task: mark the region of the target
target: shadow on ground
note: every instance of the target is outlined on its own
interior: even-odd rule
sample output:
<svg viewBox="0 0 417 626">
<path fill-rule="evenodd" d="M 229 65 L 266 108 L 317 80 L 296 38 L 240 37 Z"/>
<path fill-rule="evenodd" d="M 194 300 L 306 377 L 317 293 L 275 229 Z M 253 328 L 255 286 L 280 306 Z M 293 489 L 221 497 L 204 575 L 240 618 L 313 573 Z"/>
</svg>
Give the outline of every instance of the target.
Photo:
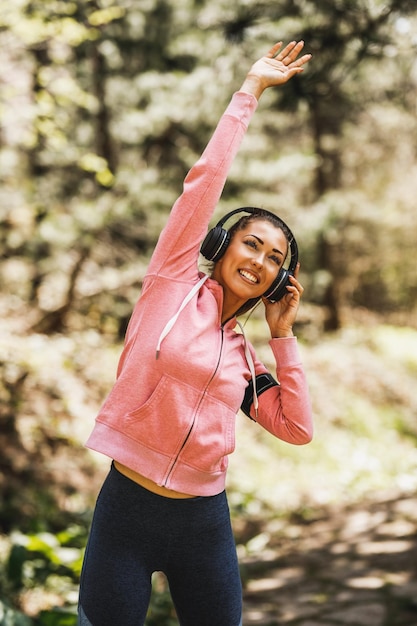
<svg viewBox="0 0 417 626">
<path fill-rule="evenodd" d="M 309 521 L 295 518 L 285 522 L 278 520 L 268 522 L 256 539 L 260 549 L 240 557 L 244 585 L 244 626 L 254 625 L 265 626 L 281 625 L 294 626 L 417 626 L 417 496 L 408 496 L 395 499 L 364 504 L 328 511 L 319 518 L 315 517 Z"/>
</svg>

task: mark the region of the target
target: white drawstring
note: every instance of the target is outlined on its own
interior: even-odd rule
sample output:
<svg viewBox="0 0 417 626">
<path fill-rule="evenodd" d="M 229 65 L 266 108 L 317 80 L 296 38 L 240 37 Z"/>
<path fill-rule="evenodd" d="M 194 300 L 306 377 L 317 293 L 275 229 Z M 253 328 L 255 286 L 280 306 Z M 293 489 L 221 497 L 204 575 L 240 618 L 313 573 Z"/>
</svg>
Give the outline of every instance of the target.
<svg viewBox="0 0 417 626">
<path fill-rule="evenodd" d="M 237 320 L 236 320 L 239 327 L 240 327 L 244 340 L 244 348 L 246 360 L 252 377 L 253 385 L 253 403 L 255 411 L 255 416 L 257 420 L 258 414 L 258 406 L 259 406 L 257 393 L 256 388 L 256 377 L 255 368 L 253 360 L 252 355 L 247 344 L 246 337 L 243 328 L 242 324 Z"/>
<path fill-rule="evenodd" d="M 194 286 L 187 295 L 182 302 L 181 305 L 175 315 L 171 318 L 169 320 L 162 331 L 159 338 L 156 350 L 156 360 L 159 356 L 162 342 L 173 328 L 179 316 L 185 307 L 190 301 L 209 277 L 208 275 L 204 275 Z M 246 359 L 251 375 L 253 383 L 253 402 L 256 419 L 258 415 L 258 398 L 256 390 L 256 376 L 254 364 L 252 356 L 247 344 L 246 338 L 242 324 L 237 319 L 236 321 L 242 333 L 244 341 L 244 350 Z"/>
<path fill-rule="evenodd" d="M 161 344 L 164 339 L 169 333 L 175 324 L 180 314 L 185 307 L 199 290 L 200 288 L 209 277 L 208 275 L 204 275 L 194 286 L 187 295 L 184 299 L 180 307 L 177 312 L 167 323 L 162 331 L 157 345 L 156 352 L 156 359 L 158 359 L 161 347 Z"/>
</svg>

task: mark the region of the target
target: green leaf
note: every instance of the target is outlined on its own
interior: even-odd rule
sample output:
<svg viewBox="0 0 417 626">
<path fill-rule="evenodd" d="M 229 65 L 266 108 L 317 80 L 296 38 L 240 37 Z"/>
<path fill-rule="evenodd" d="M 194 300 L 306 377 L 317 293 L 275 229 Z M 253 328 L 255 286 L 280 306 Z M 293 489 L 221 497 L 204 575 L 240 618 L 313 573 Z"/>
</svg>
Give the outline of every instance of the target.
<svg viewBox="0 0 417 626">
<path fill-rule="evenodd" d="M 42 611 L 39 616 L 37 622 L 37 626 L 76 626 L 77 622 L 77 615 L 75 611 L 64 609 L 57 608 L 50 610 L 46 611 Z"/>
</svg>

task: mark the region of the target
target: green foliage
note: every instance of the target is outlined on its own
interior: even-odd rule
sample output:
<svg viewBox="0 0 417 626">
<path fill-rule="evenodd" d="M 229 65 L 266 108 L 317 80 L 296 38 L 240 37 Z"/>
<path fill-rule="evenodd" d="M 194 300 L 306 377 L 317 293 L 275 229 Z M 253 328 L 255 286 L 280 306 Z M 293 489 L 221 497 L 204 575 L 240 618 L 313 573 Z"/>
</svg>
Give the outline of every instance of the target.
<svg viewBox="0 0 417 626">
<path fill-rule="evenodd" d="M 12 608 L 6 603 L 0 599 L 0 626 L 33 626 L 32 620 L 18 611 Z"/>
<path fill-rule="evenodd" d="M 9 611 L 9 618 L 0 624 L 15 626 L 34 624 L 38 626 L 76 626 L 76 599 L 84 546 L 86 538 L 86 530 L 79 527 L 70 527 L 64 531 L 55 535 L 51 533 L 41 533 L 26 535 L 19 533 L 13 533 L 10 537 L 7 559 L 5 563 L 4 571 L 0 571 L 2 583 L 0 592 L 3 597 L 8 596 L 12 601 L 25 596 L 32 592 L 59 595 L 67 601 L 69 607 L 64 609 L 59 607 L 41 611 L 34 622 L 28 619 L 24 620 L 19 613 Z"/>
<path fill-rule="evenodd" d="M 151 250 L 185 174 L 202 149 L 230 95 L 243 77 L 242 70 L 276 38 L 304 37 L 315 58 L 303 75 L 280 90 L 266 95 L 224 192 L 224 205 L 259 204 L 278 210 L 300 233 L 302 248 L 312 263 L 308 278 L 313 286 L 305 297 L 329 307 L 328 290 L 316 288 L 324 279 L 339 283 L 333 291 L 333 306 L 341 308 L 352 293 L 352 284 L 361 275 L 362 283 L 354 287 L 353 304 L 384 310 L 414 306 L 416 292 L 414 273 L 401 248 L 392 265 L 379 272 L 377 266 L 387 240 L 393 246 L 415 232 L 413 171 L 404 186 L 403 174 L 413 150 L 415 83 L 412 71 L 412 34 L 416 18 L 413 3 L 314 2 L 254 3 L 139 1 L 20 2 L 12 5 L 4 0 L 0 4 L 0 39 L 3 45 L 2 127 L 0 213 L 2 219 L 0 277 L 22 311 L 27 303 L 38 319 L 35 327 L 45 333 L 61 331 L 78 322 L 108 330 L 121 337 Z M 352 205 L 344 199 L 353 190 L 375 207 L 364 216 L 350 213 L 356 240 L 371 264 L 365 273 L 347 273 L 335 254 L 321 259 L 321 246 L 326 243 L 328 218 L 314 226 L 318 236 L 313 240 L 302 228 L 329 193 L 339 194 L 340 229 Z M 385 216 L 409 215 L 408 224 L 395 224 L 395 237 L 390 241 L 393 225 Z M 378 240 L 370 255 L 366 240 L 370 230 Z M 111 281 L 103 280 L 103 266 L 113 271 Z M 348 237 L 341 247 L 353 244 Z"/>
<path fill-rule="evenodd" d="M 148 611 L 145 623 L 146 626 L 176 626 L 178 622 L 169 591 L 168 585 L 165 577 L 160 574 L 155 574 L 153 578 L 153 586 L 150 605 Z"/>
<path fill-rule="evenodd" d="M 12 534 L 12 544 L 7 565 L 7 575 L 9 582 L 14 589 L 26 588 L 41 585 L 45 585 L 51 576 L 54 581 L 56 576 L 67 577 L 75 582 L 79 579 L 83 555 L 81 547 L 70 546 L 60 542 L 62 535 L 54 535 L 50 533 L 41 533 L 29 535 L 16 534 Z M 86 533 L 76 529 L 71 529 L 72 540 L 77 539 L 79 543 L 85 544 Z"/>
<path fill-rule="evenodd" d="M 304 280 L 311 302 L 323 303 L 323 295 L 331 279 L 337 279 L 337 296 L 339 304 L 344 309 L 362 307 L 379 314 L 383 313 L 387 315 L 397 310 L 405 312 L 406 323 L 412 324 L 412 312 L 417 300 L 417 284 L 416 275 L 412 267 L 413 248 L 417 232 L 417 224 L 414 224 L 412 206 L 404 208 L 399 222 L 396 208 L 385 201 L 378 201 L 360 191 L 334 191 L 323 196 L 319 202 L 315 203 L 299 228 L 301 238 L 303 242 L 303 265 L 308 268 L 308 274 Z"/>
<path fill-rule="evenodd" d="M 2 582 L 0 589 L 0 596 L 9 596 L 11 599 L 24 596 L 33 590 L 46 594 L 53 591 L 65 605 L 41 610 L 33 621 L 0 600 L 0 626 L 75 626 L 77 622 L 77 593 L 87 529 L 79 526 L 72 526 L 56 534 L 48 533 L 41 533 L 26 535 L 15 533 L 11 536 L 4 572 L 0 566 L 0 578 Z M 154 586 L 145 626 L 175 626 L 177 622 L 175 612 L 166 581 L 161 576 L 155 575 Z"/>
<path fill-rule="evenodd" d="M 55 609 L 53 610 L 45 611 L 41 611 L 36 621 L 36 626 L 76 626 L 77 622 L 77 615 L 75 611 L 69 611 L 61 609 Z"/>
<path fill-rule="evenodd" d="M 200 150 L 234 86 L 239 84 L 241 68 L 279 34 L 303 34 L 315 60 L 301 78 L 267 100 L 260 116 L 256 118 L 225 193 L 226 204 L 259 198 L 262 204 L 276 206 L 297 225 L 303 245 L 303 266 L 308 272 L 307 298 L 322 304 L 324 287 L 334 275 L 341 285 L 342 305 L 352 303 L 382 311 L 411 307 L 415 300 L 415 276 L 410 249 L 415 238 L 414 195 L 412 158 L 415 82 L 412 72 L 412 34 L 416 19 L 413 2 L 289 2 L 239 3 L 107 2 L 1 2 L 6 88 L 3 94 L 2 203 L 2 284 L 14 297 L 12 311 L 27 303 L 46 319 L 39 327 L 45 333 L 73 327 L 74 321 L 118 332 L 118 319 L 126 317 L 137 292 L 147 257 L 186 170 Z M 316 154 L 312 128 L 320 131 L 321 150 L 328 143 L 328 157 L 341 157 L 342 175 L 338 188 L 312 203 L 311 185 L 323 154 Z M 324 236 L 334 252 L 324 267 L 319 258 Z M 316 112 L 324 126 L 312 126 Z M 103 278 L 103 266 L 116 270 Z M 103 135 L 112 141 L 98 145 Z M 138 251 L 144 256 L 137 264 Z"/>
</svg>

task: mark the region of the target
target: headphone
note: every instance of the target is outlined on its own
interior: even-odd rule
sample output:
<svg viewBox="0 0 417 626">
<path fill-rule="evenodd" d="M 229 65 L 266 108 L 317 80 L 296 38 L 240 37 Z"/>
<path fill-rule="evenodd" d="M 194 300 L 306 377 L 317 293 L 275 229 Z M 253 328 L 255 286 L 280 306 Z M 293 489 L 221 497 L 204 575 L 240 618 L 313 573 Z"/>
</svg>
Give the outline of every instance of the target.
<svg viewBox="0 0 417 626">
<path fill-rule="evenodd" d="M 227 230 L 223 228 L 224 223 L 231 217 L 239 212 L 250 214 L 264 216 L 270 215 L 277 224 L 278 227 L 281 227 L 288 240 L 290 259 L 288 268 L 280 268 L 277 276 L 269 288 L 262 296 L 272 302 L 277 302 L 288 293 L 286 287 L 291 284 L 288 277 L 293 276 L 298 262 L 298 247 L 294 236 L 285 222 L 280 218 L 267 210 L 255 207 L 243 207 L 234 210 L 226 214 L 207 234 L 201 246 L 200 252 L 208 261 L 217 262 L 225 253 L 231 238 L 230 234 Z"/>
</svg>

